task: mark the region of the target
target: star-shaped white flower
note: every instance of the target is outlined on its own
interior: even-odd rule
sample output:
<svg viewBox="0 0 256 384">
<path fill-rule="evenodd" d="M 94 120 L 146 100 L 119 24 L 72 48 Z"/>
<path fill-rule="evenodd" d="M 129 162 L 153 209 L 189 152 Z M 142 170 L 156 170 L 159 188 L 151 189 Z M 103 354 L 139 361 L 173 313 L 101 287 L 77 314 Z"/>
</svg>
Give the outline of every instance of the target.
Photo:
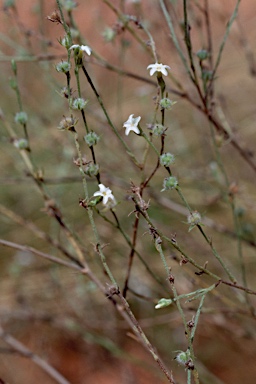
<svg viewBox="0 0 256 384">
<path fill-rule="evenodd" d="M 139 127 L 138 129 L 138 124 L 141 119 L 141 117 L 139 116 L 135 118 L 133 118 L 134 114 L 131 114 L 128 119 L 122 126 L 126 128 L 125 133 L 127 135 L 131 132 L 129 131 L 133 131 L 137 134 L 141 133 L 140 132 Z"/>
<path fill-rule="evenodd" d="M 95 196 L 102 196 L 103 198 L 103 204 L 106 205 L 110 202 L 109 201 L 110 199 L 111 203 L 115 203 L 115 199 L 113 195 L 111 190 L 107 187 L 106 188 L 103 184 L 99 184 L 99 191 L 95 192 L 94 195 Z"/>
<path fill-rule="evenodd" d="M 167 69 L 171 69 L 170 68 L 168 65 L 164 65 L 160 63 L 154 63 L 156 64 L 151 64 L 146 68 L 149 69 L 150 69 L 150 76 L 151 76 L 156 72 L 160 72 L 164 75 L 167 76 L 168 74 Z"/>
<path fill-rule="evenodd" d="M 90 56 L 92 51 L 90 47 L 89 46 L 81 45 L 81 46 L 77 44 L 72 45 L 69 49 L 69 50 L 73 49 L 74 50 L 78 49 L 84 52 L 88 55 Z"/>
</svg>

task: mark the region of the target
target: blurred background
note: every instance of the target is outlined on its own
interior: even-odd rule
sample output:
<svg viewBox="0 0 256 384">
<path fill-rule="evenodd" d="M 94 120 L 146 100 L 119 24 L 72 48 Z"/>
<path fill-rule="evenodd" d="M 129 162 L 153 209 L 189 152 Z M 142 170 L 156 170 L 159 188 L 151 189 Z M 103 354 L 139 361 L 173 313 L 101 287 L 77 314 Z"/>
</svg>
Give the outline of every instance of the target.
<svg viewBox="0 0 256 384">
<path fill-rule="evenodd" d="M 108 282 L 94 249 L 95 242 L 86 211 L 78 203 L 84 196 L 81 176 L 73 161 L 77 156 L 72 134 L 57 129 L 62 117 L 69 115 L 67 100 L 60 95 L 66 83 L 65 75 L 56 71 L 55 64 L 67 58 L 66 50 L 59 42 L 64 36 L 63 25 L 49 21 L 57 6 L 55 1 L 34 0 L 12 1 L 2 2 L 0 26 L 0 105 L 1 109 L 0 134 L 0 237 L 5 240 L 33 247 L 43 252 L 64 258 L 61 252 L 39 235 L 39 230 L 51 236 L 72 253 L 68 240 L 56 220 L 48 215 L 42 198 L 10 136 L 12 130 L 18 139 L 24 136 L 22 126 L 14 122 L 19 107 L 12 85 L 15 78 L 10 60 L 16 60 L 17 78 L 23 110 L 27 112 L 32 161 L 42 176 L 45 189 L 61 210 L 65 223 L 78 237 L 91 268 L 104 284 Z M 71 383 L 122 384 L 166 383 L 148 354 L 133 337 L 129 328 L 93 283 L 70 269 L 45 261 L 29 252 L 0 246 L 1 279 L 0 320 L 3 328 L 61 372 Z M 171 111 L 166 112 L 167 135 L 165 149 L 177 156 L 173 170 L 191 207 L 202 214 L 205 231 L 228 266 L 243 286 L 238 249 L 242 250 L 248 287 L 255 290 L 255 171 L 225 136 L 214 131 L 203 113 L 183 95 L 187 94 L 198 106 L 201 102 L 177 52 L 159 4 L 156 0 L 128 1 L 110 1 L 117 9 L 142 21 L 153 37 L 160 62 L 171 67 L 170 75 L 165 80 L 170 99 L 176 102 Z M 156 77 L 149 77 L 147 66 L 154 62 L 148 50 L 142 47 L 122 24 L 107 2 L 96 0 L 80 1 L 73 11 L 73 42 L 89 45 L 93 49 L 92 57 L 85 57 L 86 67 L 119 133 L 142 162 L 146 142 L 134 133 L 124 137 L 123 124 L 131 113 L 141 117 L 141 127 L 146 132 L 154 120 L 157 89 Z M 245 297 L 242 291 L 222 285 L 206 297 L 195 339 L 195 353 L 202 383 L 253 384 L 256 376 L 255 355 L 255 296 Z M 256 5 L 254 0 L 240 3 L 237 17 L 230 31 L 215 78 L 213 109 L 216 117 L 252 159 L 255 146 L 255 96 L 256 68 L 254 60 L 256 35 Z M 174 359 L 178 350 L 185 350 L 187 346 L 182 321 L 175 305 L 156 311 L 154 307 L 158 300 L 171 294 L 161 261 L 148 232 L 147 224 L 141 219 L 136 248 L 160 282 L 156 282 L 143 263 L 135 256 L 129 285 L 128 300 L 143 329 L 179 382 L 186 383 L 186 372 Z M 140 184 L 142 174 L 133 165 L 110 128 L 85 77 L 81 77 L 81 93 L 89 102 L 86 108 L 86 116 L 90 129 L 95 131 L 101 139 L 95 150 L 103 184 L 110 187 L 119 203 L 116 212 L 124 230 L 132 238 L 135 209 L 129 197 L 130 182 Z M 187 211 L 178 195 L 171 191 L 160 193 L 166 170 L 159 168 L 143 198 L 150 203 L 149 214 L 157 228 L 170 237 L 174 236 L 185 251 L 202 266 L 207 261 L 210 270 L 225 280 L 226 276 L 198 230 L 188 232 Z M 227 25 L 236 5 L 234 0 L 199 1 L 189 1 L 188 10 L 194 58 L 198 51 L 208 46 L 204 10 L 208 3 L 209 9 L 213 53 L 216 60 Z M 0 344 L 0 378 L 7 383 L 55 383 L 29 359 L 19 356 L 3 340 Z M 120 233 L 101 217 L 94 215 L 109 266 L 120 286 L 124 285 L 130 250 Z M 166 243 L 164 249 L 179 295 L 212 285 L 215 281 L 206 275 L 198 276 L 193 266 L 180 264 L 176 252 Z M 183 32 L 183 8 L 179 1 L 168 1 L 168 8 L 182 48 L 185 52 Z M 82 153 L 89 161 L 91 155 L 83 139 L 85 132 L 78 112 L 72 112 L 79 120 L 76 128 L 81 144 Z M 197 302 L 183 303 L 186 316 L 189 321 L 197 310 Z M 156 163 L 156 155 L 150 150 L 144 175 L 149 175 Z M 129 22 L 139 37 L 148 44 L 149 36 L 134 23 Z M 88 177 L 90 196 L 99 189 L 97 180 Z M 228 180 L 228 186 L 218 163 L 218 156 L 222 159 Z M 234 211 L 239 222 L 239 243 L 235 234 Z M 73 65 L 71 85 L 76 96 L 77 92 Z M 120 76 L 115 67 L 133 75 Z M 219 149 L 218 155 L 212 141 L 213 136 Z M 65 9 L 66 20 L 71 20 Z"/>
</svg>

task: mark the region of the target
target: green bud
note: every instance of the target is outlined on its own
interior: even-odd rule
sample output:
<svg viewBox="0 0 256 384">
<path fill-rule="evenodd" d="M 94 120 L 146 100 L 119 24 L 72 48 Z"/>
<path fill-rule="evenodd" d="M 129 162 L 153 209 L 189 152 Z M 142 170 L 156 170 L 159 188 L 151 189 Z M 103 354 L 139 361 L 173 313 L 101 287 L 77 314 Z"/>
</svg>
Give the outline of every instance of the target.
<svg viewBox="0 0 256 384">
<path fill-rule="evenodd" d="M 29 145 L 27 140 L 25 139 L 18 139 L 14 141 L 14 146 L 19 149 L 22 150 L 27 150 L 29 149 Z"/>
<path fill-rule="evenodd" d="M 203 69 L 202 74 L 202 78 L 204 82 L 207 82 L 212 79 L 213 73 L 213 71 L 207 69 Z"/>
<path fill-rule="evenodd" d="M 75 99 L 74 99 L 72 104 L 72 108 L 76 110 L 80 110 L 84 109 L 88 102 L 89 101 L 87 101 L 82 98 L 77 98 Z"/>
<path fill-rule="evenodd" d="M 196 211 L 192 212 L 192 213 L 188 215 L 187 220 L 188 224 L 190 225 L 189 229 L 189 233 L 195 226 L 200 225 L 201 225 L 202 219 L 200 213 Z"/>
<path fill-rule="evenodd" d="M 155 136 L 159 136 L 163 135 L 166 130 L 166 128 L 161 124 L 155 124 L 153 128 L 152 127 L 152 131 Z"/>
<path fill-rule="evenodd" d="M 23 125 L 27 123 L 28 119 L 27 113 L 23 111 L 16 113 L 15 118 L 15 122 Z"/>
<path fill-rule="evenodd" d="M 94 132 L 92 131 L 90 132 L 86 135 L 84 137 L 85 142 L 87 143 L 89 147 L 96 145 L 100 139 L 100 137 Z"/>
<path fill-rule="evenodd" d="M 176 359 L 178 363 L 184 366 L 185 366 L 187 362 L 191 359 L 190 352 L 188 349 L 186 352 L 182 351 L 181 350 L 175 358 L 175 361 Z"/>
<path fill-rule="evenodd" d="M 155 307 L 155 309 L 158 309 L 169 306 L 170 305 L 174 302 L 173 301 L 172 299 L 167 299 L 163 298 L 161 299 L 160 299 Z"/>
<path fill-rule="evenodd" d="M 165 153 L 160 156 L 160 164 L 163 166 L 169 166 L 175 162 L 175 156 L 173 154 L 169 153 Z"/>
<path fill-rule="evenodd" d="M 169 177 L 164 179 L 163 186 L 162 192 L 163 191 L 172 189 L 176 189 L 178 186 L 178 181 L 176 177 L 172 176 Z"/>
<path fill-rule="evenodd" d="M 99 168 L 98 164 L 90 163 L 86 165 L 85 172 L 88 176 L 93 177 L 91 176 L 96 176 L 99 172 Z"/>
<path fill-rule="evenodd" d="M 202 219 L 201 220 L 201 216 L 199 212 L 195 211 L 193 212 L 189 215 L 188 216 L 187 218 L 188 224 L 192 224 L 195 225 L 200 223 Z"/>
<path fill-rule="evenodd" d="M 71 64 L 70 63 L 66 61 L 64 61 L 57 63 L 55 67 L 57 71 L 57 72 L 61 72 L 65 73 L 65 74 L 69 72 L 71 68 Z"/>
<path fill-rule="evenodd" d="M 160 100 L 160 105 L 162 109 L 166 109 L 167 110 L 171 109 L 171 108 L 175 103 L 176 105 L 176 102 L 171 100 L 168 98 L 164 98 Z"/>
<path fill-rule="evenodd" d="M 197 57 L 201 60 L 199 61 L 202 61 L 208 58 L 209 56 L 209 52 L 206 50 L 202 49 L 200 50 L 196 53 Z"/>
</svg>

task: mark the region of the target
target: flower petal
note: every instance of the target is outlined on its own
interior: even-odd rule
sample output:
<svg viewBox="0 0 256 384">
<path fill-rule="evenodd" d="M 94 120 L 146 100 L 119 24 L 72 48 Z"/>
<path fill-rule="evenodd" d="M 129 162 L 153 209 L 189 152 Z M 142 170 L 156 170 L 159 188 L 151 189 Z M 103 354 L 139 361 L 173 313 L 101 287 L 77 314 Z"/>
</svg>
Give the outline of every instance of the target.
<svg viewBox="0 0 256 384">
<path fill-rule="evenodd" d="M 131 125 L 133 122 L 133 118 L 134 114 L 131 114 L 128 119 L 124 124 L 124 126 Z"/>
<path fill-rule="evenodd" d="M 151 76 L 157 71 L 156 68 L 152 67 L 150 70 L 150 76 Z"/>
<path fill-rule="evenodd" d="M 102 184 L 100 184 L 98 185 L 101 193 L 103 193 L 106 189 L 106 187 Z"/>
<path fill-rule="evenodd" d="M 89 46 L 81 45 L 80 49 L 85 52 L 90 56 L 92 51 L 90 47 Z"/>
<path fill-rule="evenodd" d="M 98 191 L 94 193 L 93 196 L 102 196 L 102 193 L 99 191 Z"/>
<path fill-rule="evenodd" d="M 125 131 L 125 135 L 127 135 L 127 137 L 132 129 L 131 126 L 127 126 Z"/>
<path fill-rule="evenodd" d="M 136 134 L 140 134 L 140 131 L 138 127 L 134 127 L 133 130 Z"/>
<path fill-rule="evenodd" d="M 110 196 L 104 195 L 103 198 L 103 204 L 106 205 L 108 201 L 109 197 Z"/>
<path fill-rule="evenodd" d="M 69 48 L 69 50 L 79 48 L 77 47 L 81 47 L 77 44 L 73 45 Z"/>
<path fill-rule="evenodd" d="M 141 119 L 141 116 L 137 116 L 139 117 L 133 119 L 133 126 L 134 124 L 137 128 L 137 126 Z"/>
</svg>

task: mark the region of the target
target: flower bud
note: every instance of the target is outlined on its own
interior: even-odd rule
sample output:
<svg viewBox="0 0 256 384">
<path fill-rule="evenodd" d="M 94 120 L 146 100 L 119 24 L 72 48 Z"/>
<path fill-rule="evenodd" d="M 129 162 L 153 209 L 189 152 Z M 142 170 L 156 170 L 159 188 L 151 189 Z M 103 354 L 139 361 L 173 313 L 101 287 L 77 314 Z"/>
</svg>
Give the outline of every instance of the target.
<svg viewBox="0 0 256 384">
<path fill-rule="evenodd" d="M 86 165 L 85 172 L 88 176 L 93 177 L 91 176 L 96 176 L 99 172 L 99 168 L 98 164 L 90 163 Z"/>
<path fill-rule="evenodd" d="M 21 139 L 16 139 L 14 142 L 14 146 L 19 149 L 22 150 L 27 150 L 29 149 L 29 145 L 27 140 L 23 138 Z"/>
<path fill-rule="evenodd" d="M 23 111 L 16 113 L 15 118 L 15 122 L 21 124 L 26 124 L 28 120 L 27 113 Z"/>
<path fill-rule="evenodd" d="M 165 153 L 160 156 L 160 164 L 163 166 L 169 166 L 175 162 L 175 156 L 173 154 L 169 153 Z"/>
<path fill-rule="evenodd" d="M 74 118 L 72 117 L 74 116 L 69 116 L 71 117 L 65 117 L 61 120 L 59 124 L 58 129 L 63 130 L 68 130 L 74 132 L 75 132 L 75 125 L 77 124 L 78 120 Z"/>
<path fill-rule="evenodd" d="M 213 71 L 207 69 L 203 69 L 202 74 L 202 78 L 204 82 L 207 82 L 211 80 L 213 75 Z"/>
<path fill-rule="evenodd" d="M 178 363 L 184 366 L 186 366 L 186 363 L 189 361 L 190 357 L 190 352 L 188 349 L 186 352 L 182 351 L 179 352 L 175 358 L 175 361 L 176 359 Z"/>
<path fill-rule="evenodd" d="M 153 134 L 158 137 L 159 136 L 163 135 L 166 130 L 166 128 L 161 124 L 155 124 L 152 129 Z"/>
<path fill-rule="evenodd" d="M 55 67 L 57 71 L 57 72 L 61 72 L 65 73 L 65 74 L 69 72 L 71 68 L 71 64 L 70 63 L 66 61 L 64 61 L 57 63 Z"/>
<path fill-rule="evenodd" d="M 88 99 L 87 101 L 82 98 L 77 98 L 75 99 L 74 99 L 72 104 L 72 108 L 76 110 L 80 110 L 84 109 L 88 102 Z"/>
<path fill-rule="evenodd" d="M 159 309 L 165 307 L 166 307 L 172 304 L 173 300 L 171 299 L 167 299 L 163 298 L 161 299 L 160 299 L 155 307 L 155 309 Z"/>
<path fill-rule="evenodd" d="M 200 225 L 201 225 L 202 219 L 200 213 L 196 211 L 192 212 L 192 213 L 188 215 L 187 220 L 188 224 L 190 225 L 189 229 L 189 233 L 195 226 Z"/>
<path fill-rule="evenodd" d="M 203 49 L 199 50 L 196 54 L 200 61 L 202 61 L 208 58 L 209 56 L 209 52 L 207 50 Z"/>
<path fill-rule="evenodd" d="M 164 98 L 160 100 L 160 107 L 163 109 L 169 110 L 175 103 L 176 105 L 176 102 L 171 100 L 168 98 Z"/>
<path fill-rule="evenodd" d="M 187 218 L 188 224 L 192 225 L 196 225 L 201 223 L 201 216 L 199 212 L 196 211 L 192 212 L 190 215 L 189 214 Z"/>
<path fill-rule="evenodd" d="M 172 176 L 169 177 L 164 179 L 163 186 L 162 192 L 163 191 L 172 189 L 176 189 L 178 186 L 178 181 L 176 177 Z"/>
<path fill-rule="evenodd" d="M 100 139 L 100 137 L 94 132 L 92 131 L 90 132 L 86 135 L 84 137 L 85 142 L 87 143 L 89 147 L 96 145 Z"/>
</svg>

